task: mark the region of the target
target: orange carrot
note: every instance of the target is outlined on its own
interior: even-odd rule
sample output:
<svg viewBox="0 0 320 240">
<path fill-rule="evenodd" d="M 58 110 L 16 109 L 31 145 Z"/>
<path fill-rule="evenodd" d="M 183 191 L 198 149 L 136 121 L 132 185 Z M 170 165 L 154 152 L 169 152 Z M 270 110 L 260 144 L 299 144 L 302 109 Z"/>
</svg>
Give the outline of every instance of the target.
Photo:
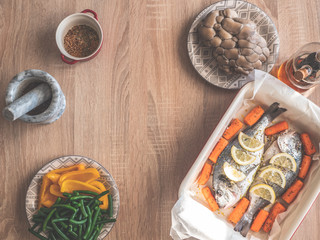
<svg viewBox="0 0 320 240">
<path fill-rule="evenodd" d="M 251 126 L 257 122 L 260 118 L 263 115 L 264 111 L 260 106 L 257 106 L 251 110 L 246 116 L 244 119 L 244 121 L 247 125 Z"/>
<path fill-rule="evenodd" d="M 290 204 L 295 198 L 298 194 L 302 188 L 303 187 L 303 183 L 302 181 L 298 179 L 282 196 L 282 198 L 286 203 Z"/>
<path fill-rule="evenodd" d="M 283 122 L 280 122 L 276 124 L 265 129 L 265 135 L 270 136 L 285 130 L 289 128 L 288 123 L 285 121 L 281 121 Z"/>
<path fill-rule="evenodd" d="M 306 176 L 309 170 L 309 168 L 311 164 L 312 160 L 310 156 L 306 155 L 304 155 L 303 158 L 300 169 L 298 177 L 302 179 L 304 179 Z"/>
<path fill-rule="evenodd" d="M 208 180 L 210 176 L 212 169 L 212 165 L 208 163 L 205 163 L 205 164 L 200 174 L 200 176 L 198 180 L 198 184 L 202 185 L 206 184 L 206 183 Z"/>
<path fill-rule="evenodd" d="M 251 230 L 255 232 L 259 232 L 262 226 L 266 220 L 269 214 L 270 213 L 264 210 L 262 208 L 254 220 L 251 226 Z"/>
<path fill-rule="evenodd" d="M 304 149 L 304 150 L 307 155 L 311 155 L 315 153 L 316 151 L 316 150 L 311 140 L 309 135 L 306 133 L 302 133 L 300 136 Z"/>
<path fill-rule="evenodd" d="M 230 140 L 243 126 L 243 124 L 239 119 L 235 118 L 236 119 L 233 119 L 226 130 L 224 131 L 223 136 L 226 140 Z"/>
<path fill-rule="evenodd" d="M 209 188 L 210 187 L 206 187 L 202 189 L 202 193 L 204 196 L 209 205 L 210 209 L 213 211 L 215 211 L 219 209 L 219 207 Z"/>
<path fill-rule="evenodd" d="M 277 202 L 273 207 L 270 212 L 270 213 L 263 226 L 263 230 L 268 233 L 272 228 L 273 224 L 275 220 L 278 215 L 279 214 L 286 211 L 286 209 L 281 203 Z"/>
<path fill-rule="evenodd" d="M 221 137 L 211 153 L 209 157 L 209 158 L 213 163 L 217 163 L 216 162 L 219 156 L 224 149 L 228 144 L 228 141 L 222 137 L 222 139 Z"/>
<path fill-rule="evenodd" d="M 240 220 L 246 211 L 248 207 L 250 202 L 247 198 L 243 197 L 237 205 L 233 210 L 227 219 L 231 222 L 235 224 Z"/>
</svg>

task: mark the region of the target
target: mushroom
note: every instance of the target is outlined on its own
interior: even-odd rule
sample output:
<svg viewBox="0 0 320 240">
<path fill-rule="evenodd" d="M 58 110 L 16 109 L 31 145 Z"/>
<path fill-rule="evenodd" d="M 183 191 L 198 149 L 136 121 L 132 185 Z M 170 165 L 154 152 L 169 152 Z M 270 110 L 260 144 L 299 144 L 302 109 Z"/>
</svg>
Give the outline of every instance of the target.
<svg viewBox="0 0 320 240">
<path fill-rule="evenodd" d="M 236 12 L 231 9 L 226 9 L 222 10 L 216 10 L 208 14 L 203 20 L 197 29 L 202 40 L 205 45 L 213 48 L 213 55 L 217 62 L 217 66 L 228 74 L 236 73 L 245 74 L 249 74 L 254 69 L 261 69 L 262 65 L 267 59 L 270 53 L 265 39 L 257 32 L 255 24 L 250 20 L 239 18 Z"/>
</svg>

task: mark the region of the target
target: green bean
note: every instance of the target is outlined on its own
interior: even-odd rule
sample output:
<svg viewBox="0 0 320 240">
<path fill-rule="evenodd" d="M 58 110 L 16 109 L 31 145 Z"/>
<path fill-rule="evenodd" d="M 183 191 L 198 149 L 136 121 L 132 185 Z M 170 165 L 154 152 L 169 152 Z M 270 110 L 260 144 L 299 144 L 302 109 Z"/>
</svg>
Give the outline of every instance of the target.
<svg viewBox="0 0 320 240">
<path fill-rule="evenodd" d="M 42 240 L 47 240 L 49 239 L 45 237 L 33 230 L 29 228 L 28 231 L 34 235 L 35 236 Z"/>
<path fill-rule="evenodd" d="M 80 196 L 74 196 L 69 199 L 72 201 L 74 201 L 82 199 L 91 199 L 95 198 L 91 196 L 82 195 Z"/>
<path fill-rule="evenodd" d="M 85 235 L 84 233 L 83 239 L 87 239 L 89 235 L 91 229 L 92 223 L 92 214 L 90 209 L 89 206 L 86 206 L 87 209 L 86 209 L 89 215 L 86 227 Z"/>
<path fill-rule="evenodd" d="M 56 208 L 52 209 L 51 211 L 46 218 L 43 224 L 42 230 L 45 231 L 46 231 L 46 229 L 48 222 L 56 210 Z"/>
<path fill-rule="evenodd" d="M 79 208 L 80 207 L 80 203 L 74 201 L 70 202 L 72 203 L 73 207 L 75 207 Z"/>
<path fill-rule="evenodd" d="M 74 224 L 79 225 L 83 224 L 87 222 L 87 218 L 84 219 L 79 221 L 72 219 L 69 220 L 70 223 Z"/>
<path fill-rule="evenodd" d="M 93 230 L 96 225 L 98 215 L 100 214 L 100 210 L 99 206 L 96 206 L 95 208 L 95 212 L 92 222 L 92 224 L 89 235 L 90 236 Z"/>
<path fill-rule="evenodd" d="M 98 221 L 97 224 L 104 224 L 105 223 L 116 222 L 116 219 L 103 219 L 105 220 Z"/>
<path fill-rule="evenodd" d="M 99 224 L 101 225 L 97 227 L 99 228 L 97 228 L 96 233 L 93 239 L 94 240 L 96 240 L 98 237 L 100 233 L 103 226 L 103 224 Z"/>
<path fill-rule="evenodd" d="M 109 191 L 108 189 L 107 191 L 105 191 L 97 195 L 90 201 L 88 205 L 90 206 L 95 200 L 99 199 L 110 192 Z"/>
<path fill-rule="evenodd" d="M 50 232 L 49 236 L 50 240 L 57 240 L 53 232 Z"/>
<path fill-rule="evenodd" d="M 108 195 L 108 215 L 110 218 L 113 217 L 113 200 L 112 195 Z"/>
<path fill-rule="evenodd" d="M 55 204 L 59 204 L 62 200 L 61 197 L 58 197 L 55 203 Z"/>
<path fill-rule="evenodd" d="M 59 207 L 68 209 L 73 211 L 74 213 L 76 210 L 77 209 L 67 204 L 54 204 L 53 207 Z"/>
<path fill-rule="evenodd" d="M 57 210 L 55 213 L 56 220 L 57 219 L 61 218 Z M 67 225 L 63 222 L 58 222 L 60 223 L 62 227 L 66 229 L 67 227 Z"/>
<path fill-rule="evenodd" d="M 76 190 L 78 191 L 73 191 L 76 192 L 86 194 L 94 195 L 94 196 L 98 195 L 98 193 L 86 190 Z"/>
<path fill-rule="evenodd" d="M 82 236 L 82 229 L 83 225 L 80 225 L 78 231 L 78 235 L 80 240 Z"/>
<path fill-rule="evenodd" d="M 76 210 L 72 215 L 70 219 L 74 219 L 79 210 L 79 208 L 77 209 Z"/>
<path fill-rule="evenodd" d="M 72 230 L 68 230 L 68 234 L 69 232 L 73 237 L 78 238 L 78 234 L 77 234 Z"/>
<path fill-rule="evenodd" d="M 63 196 L 64 196 L 68 198 L 69 198 L 73 195 L 72 194 L 64 192 L 63 194 L 62 192 Z"/>
<path fill-rule="evenodd" d="M 52 223 L 52 225 L 58 235 L 60 236 L 65 240 L 70 240 L 57 226 L 55 223 Z"/>
<path fill-rule="evenodd" d="M 54 219 L 51 221 L 52 223 L 63 222 L 69 220 L 69 218 L 57 218 L 59 219 Z"/>
<path fill-rule="evenodd" d="M 84 206 L 84 202 L 82 198 L 80 201 L 80 209 L 85 218 L 89 216 L 88 215 L 86 211 Z"/>
</svg>

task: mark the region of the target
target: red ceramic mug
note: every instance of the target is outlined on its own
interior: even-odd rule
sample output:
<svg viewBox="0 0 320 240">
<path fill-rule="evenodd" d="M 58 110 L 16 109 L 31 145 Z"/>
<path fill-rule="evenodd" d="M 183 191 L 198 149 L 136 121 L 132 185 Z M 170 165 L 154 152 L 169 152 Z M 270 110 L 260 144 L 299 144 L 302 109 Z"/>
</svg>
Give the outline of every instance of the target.
<svg viewBox="0 0 320 240">
<path fill-rule="evenodd" d="M 103 41 L 103 32 L 98 20 L 97 14 L 93 10 L 85 9 L 81 13 L 77 13 L 70 15 L 61 21 L 56 31 L 56 42 L 59 49 L 61 53 L 61 57 L 64 62 L 68 64 L 74 64 L 80 61 L 86 61 L 91 59 L 95 57 L 99 52 L 101 48 Z M 99 43 L 97 49 L 91 54 L 85 57 L 76 57 L 69 54 L 66 50 L 64 46 L 64 38 L 67 33 L 72 27 L 78 25 L 86 25 L 92 28 L 97 32 L 99 39 Z M 88 14 L 85 13 L 89 13 L 93 14 L 93 17 Z"/>
</svg>

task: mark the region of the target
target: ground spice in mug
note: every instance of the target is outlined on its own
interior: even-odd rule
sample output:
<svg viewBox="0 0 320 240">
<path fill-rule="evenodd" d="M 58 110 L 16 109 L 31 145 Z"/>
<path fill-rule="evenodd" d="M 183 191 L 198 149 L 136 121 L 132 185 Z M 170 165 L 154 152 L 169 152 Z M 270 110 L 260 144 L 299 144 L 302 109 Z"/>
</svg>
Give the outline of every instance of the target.
<svg viewBox="0 0 320 240">
<path fill-rule="evenodd" d="M 71 55 L 75 57 L 85 57 L 90 55 L 98 48 L 99 44 L 99 37 L 96 31 L 92 28 L 86 25 L 76 25 L 78 26 L 73 26 L 67 33 L 64 38 L 64 47 L 67 52 Z"/>
</svg>

